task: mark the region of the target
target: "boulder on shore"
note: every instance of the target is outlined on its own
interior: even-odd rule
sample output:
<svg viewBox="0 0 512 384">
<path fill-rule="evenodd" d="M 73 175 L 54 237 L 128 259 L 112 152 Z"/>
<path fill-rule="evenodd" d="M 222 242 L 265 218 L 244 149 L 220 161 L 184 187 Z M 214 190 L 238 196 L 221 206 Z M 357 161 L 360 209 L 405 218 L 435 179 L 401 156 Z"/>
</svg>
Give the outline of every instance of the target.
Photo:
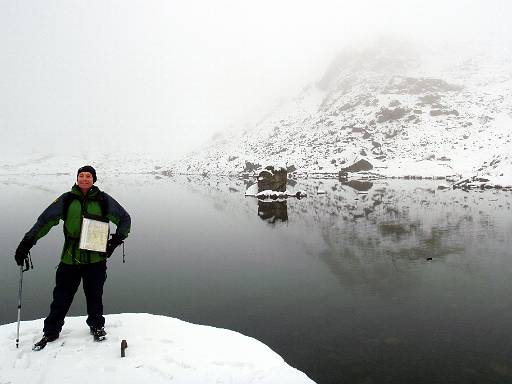
<svg viewBox="0 0 512 384">
<path fill-rule="evenodd" d="M 373 169 L 373 165 L 365 159 L 360 159 L 362 160 L 359 160 L 353 164 L 347 167 L 343 168 L 340 169 L 340 174 L 342 174 L 350 172 L 355 172 L 368 171 L 372 169 Z"/>
<path fill-rule="evenodd" d="M 286 191 L 287 181 L 287 169 L 280 167 L 268 166 L 259 173 L 258 180 L 258 192 L 269 190 L 273 191 L 284 192 Z"/>
</svg>

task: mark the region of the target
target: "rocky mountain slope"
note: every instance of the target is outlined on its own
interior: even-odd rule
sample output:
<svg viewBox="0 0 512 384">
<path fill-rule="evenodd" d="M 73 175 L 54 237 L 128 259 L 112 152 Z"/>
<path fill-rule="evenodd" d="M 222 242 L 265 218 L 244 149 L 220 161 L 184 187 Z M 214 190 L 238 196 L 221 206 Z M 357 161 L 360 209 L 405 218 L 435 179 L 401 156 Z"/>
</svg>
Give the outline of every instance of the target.
<svg viewBox="0 0 512 384">
<path fill-rule="evenodd" d="M 202 173 L 231 175 L 250 174 L 269 164 L 283 165 L 298 176 L 304 176 L 337 174 L 340 169 L 360 159 L 366 159 L 374 166 L 373 173 L 389 177 L 443 177 L 485 179 L 501 185 L 512 185 L 512 174 L 506 174 L 511 163 L 512 103 L 512 52 L 508 49 L 494 46 L 478 47 L 420 47 L 409 43 L 383 40 L 367 47 L 347 48 L 336 57 L 319 81 L 306 87 L 298 96 L 287 102 L 249 129 L 220 135 L 208 145 L 173 164 L 173 171 L 179 173 Z"/>
</svg>

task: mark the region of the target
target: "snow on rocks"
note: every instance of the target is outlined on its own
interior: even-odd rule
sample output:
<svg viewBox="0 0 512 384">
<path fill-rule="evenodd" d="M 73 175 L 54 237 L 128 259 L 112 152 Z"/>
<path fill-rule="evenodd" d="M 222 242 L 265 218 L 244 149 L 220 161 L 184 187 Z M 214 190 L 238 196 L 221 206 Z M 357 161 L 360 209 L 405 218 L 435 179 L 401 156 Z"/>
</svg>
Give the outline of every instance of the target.
<svg viewBox="0 0 512 384">
<path fill-rule="evenodd" d="M 192 164 L 193 168 L 219 170 L 224 174 L 238 175 L 244 172 L 244 163 L 271 164 L 285 160 L 288 165 L 293 164 L 295 178 L 337 177 L 340 171 L 364 159 L 374 167 L 371 171 L 384 177 L 443 179 L 448 177 L 457 180 L 475 176 L 482 177 L 477 170 L 490 161 L 489 154 L 509 155 L 512 141 L 511 107 L 512 86 L 510 50 L 495 49 L 477 55 L 466 50 L 443 47 L 425 49 L 411 43 L 409 49 L 397 53 L 393 41 L 368 46 L 362 51 L 349 49 L 333 63 L 319 83 L 306 88 L 290 102 L 232 140 L 212 144 L 196 156 L 189 156 L 175 164 L 176 170 L 185 169 Z M 512 185 L 506 173 L 488 176 L 490 186 L 495 179 L 502 178 L 499 182 Z M 382 65 L 382 54 L 389 58 L 393 65 Z M 226 162 L 226 155 L 235 160 Z"/>
<path fill-rule="evenodd" d="M 307 194 L 303 191 L 291 192 L 287 190 L 283 192 L 276 191 L 270 190 L 263 190 L 263 191 L 256 193 L 258 194 L 252 195 L 260 199 L 285 199 L 291 197 L 302 198 L 307 196 Z M 251 196 L 247 194 L 246 192 L 246 196 Z"/>
<path fill-rule="evenodd" d="M 285 168 L 272 166 L 268 166 L 259 173 L 257 181 L 258 181 L 258 192 L 269 190 L 280 192 L 286 192 L 287 176 L 287 171 Z"/>
<path fill-rule="evenodd" d="M 36 383 L 42 384 L 87 383 L 103 384 L 120 383 L 126 384 L 157 383 L 259 383 L 263 384 L 286 383 L 314 383 L 305 374 L 287 365 L 281 357 L 259 341 L 229 330 L 192 324 L 169 317 L 146 314 L 119 314 L 106 316 L 107 340 L 99 343 L 93 341 L 85 322 L 85 317 L 68 317 L 61 337 L 37 353 L 31 350 L 32 344 L 41 337 L 43 319 L 21 322 L 20 347 L 16 350 L 16 322 L 0 326 L 0 382 L 13 384 Z M 123 339 L 127 339 L 128 347 L 125 358 L 120 358 L 120 346 Z"/>
<path fill-rule="evenodd" d="M 258 192 L 258 184 L 251 184 L 246 190 L 245 195 L 247 197 L 256 197 L 261 200 L 270 199 L 274 200 L 279 199 L 284 199 L 292 197 L 299 198 L 303 198 L 307 197 L 307 193 L 303 190 L 299 190 L 294 192 L 290 191 L 287 189 L 284 191 L 265 190 Z"/>
<path fill-rule="evenodd" d="M 256 196 L 258 193 L 258 186 L 256 183 L 251 185 L 246 189 L 245 196 Z"/>
</svg>

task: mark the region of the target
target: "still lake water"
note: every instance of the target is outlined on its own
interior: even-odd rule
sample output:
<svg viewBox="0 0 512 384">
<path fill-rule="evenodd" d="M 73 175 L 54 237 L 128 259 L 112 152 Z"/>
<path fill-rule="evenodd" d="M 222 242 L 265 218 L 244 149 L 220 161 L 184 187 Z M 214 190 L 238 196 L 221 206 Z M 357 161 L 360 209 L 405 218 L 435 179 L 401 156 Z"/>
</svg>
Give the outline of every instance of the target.
<svg viewBox="0 0 512 384">
<path fill-rule="evenodd" d="M 268 204 L 244 197 L 245 185 L 242 180 L 193 178 L 157 178 L 147 175 L 125 175 L 97 184 L 121 202 L 133 217 L 132 233 L 126 244 L 126 264 L 118 250 L 110 261 L 104 299 L 106 313 L 145 312 L 176 317 L 186 321 L 234 330 L 262 341 L 318 383 L 512 383 L 512 239 L 511 194 L 492 191 L 466 193 L 461 191 L 439 190 L 436 182 L 384 181 L 355 187 L 369 190 L 364 194 L 335 180 L 299 181 L 295 188 L 308 191 L 307 199 Z M 24 179 L 3 177 L 0 181 L 2 218 L 0 272 L 0 324 L 16 322 L 18 271 L 12 257 L 17 244 L 42 210 L 72 184 L 72 176 L 39 176 Z M 35 269 L 24 275 L 23 320 L 46 317 L 63 235 L 59 225 L 35 246 L 32 253 Z M 84 295 L 80 290 L 69 314 L 85 315 Z M 327 194 L 317 194 L 318 188 Z"/>
</svg>

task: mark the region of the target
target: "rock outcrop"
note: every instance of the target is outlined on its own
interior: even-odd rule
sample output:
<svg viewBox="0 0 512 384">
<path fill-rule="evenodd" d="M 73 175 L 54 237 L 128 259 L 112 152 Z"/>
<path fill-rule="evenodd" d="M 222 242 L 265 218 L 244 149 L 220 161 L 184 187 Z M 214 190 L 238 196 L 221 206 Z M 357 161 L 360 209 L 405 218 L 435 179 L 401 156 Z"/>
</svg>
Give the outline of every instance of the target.
<svg viewBox="0 0 512 384">
<path fill-rule="evenodd" d="M 281 192 L 285 192 L 287 183 L 287 170 L 283 168 L 279 167 L 267 166 L 264 170 L 259 173 L 258 180 L 258 193 L 267 190 Z"/>
<path fill-rule="evenodd" d="M 340 169 L 340 175 L 346 173 L 352 172 L 357 172 L 368 171 L 372 169 L 373 169 L 373 165 L 368 161 L 364 159 L 362 159 L 347 167 L 343 168 Z"/>
</svg>

